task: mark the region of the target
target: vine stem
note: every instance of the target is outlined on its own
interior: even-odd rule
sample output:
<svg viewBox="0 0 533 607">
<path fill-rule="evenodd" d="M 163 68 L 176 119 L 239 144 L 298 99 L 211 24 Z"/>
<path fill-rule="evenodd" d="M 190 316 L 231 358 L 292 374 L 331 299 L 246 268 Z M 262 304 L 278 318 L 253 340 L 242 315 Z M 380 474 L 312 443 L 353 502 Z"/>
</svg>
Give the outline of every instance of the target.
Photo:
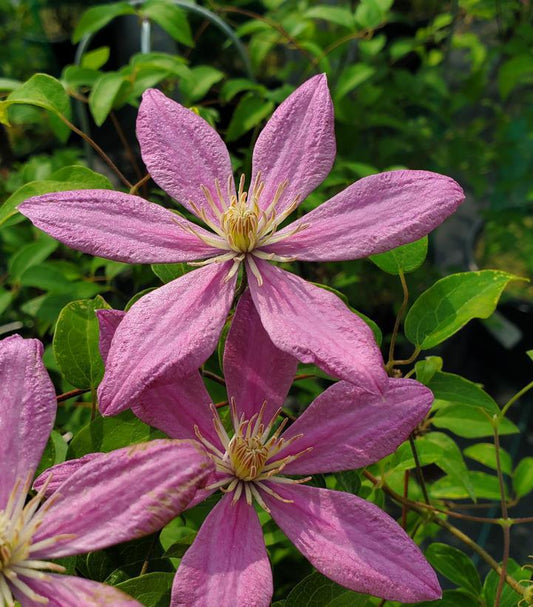
<svg viewBox="0 0 533 607">
<path fill-rule="evenodd" d="M 499 417 L 496 418 L 493 423 L 496 463 L 497 473 L 500 491 L 502 518 L 503 518 L 502 527 L 504 543 L 501 572 L 494 603 L 494 607 L 500 607 L 502 593 L 506 576 L 508 562 L 510 550 L 510 529 L 505 491 L 505 486 L 501 462 L 500 450 L 499 429 L 498 430 Z"/>
<path fill-rule="evenodd" d="M 427 505 L 430 505 L 430 501 L 426 486 L 425 481 L 416 446 L 413 434 L 412 432 L 409 437 L 409 441 L 416 467 L 416 472 L 418 481 L 421 487 L 424 499 Z"/>
<path fill-rule="evenodd" d="M 409 301 L 409 292 L 403 271 L 400 268 L 399 273 L 399 277 L 401 282 L 403 294 L 403 299 L 395 320 L 395 323 L 391 338 L 389 350 L 389 359 L 387 365 L 387 370 L 392 370 L 392 364 L 394 360 L 394 352 L 401 322 Z"/>
<path fill-rule="evenodd" d="M 71 398 L 73 398 L 81 395 L 90 391 L 90 389 L 74 389 L 70 391 L 62 394 L 61 394 L 56 397 L 56 401 L 59 403 L 63 402 Z"/>
<path fill-rule="evenodd" d="M 102 159 L 111 169 L 128 189 L 131 189 L 133 186 L 111 159 L 95 141 L 72 123 L 62 114 L 57 114 L 58 117 L 74 132 L 78 135 L 98 153 Z"/>
<path fill-rule="evenodd" d="M 222 377 L 212 372 L 205 369 L 202 370 L 202 375 L 207 378 L 221 385 L 225 386 L 226 384 L 225 379 Z"/>
<path fill-rule="evenodd" d="M 124 149 L 126 155 L 129 161 L 133 168 L 135 173 L 138 180 L 142 180 L 143 175 L 141 171 L 130 144 L 129 143 L 119 122 L 114 111 L 111 111 L 109 115 L 112 123 Z"/>
<path fill-rule="evenodd" d="M 490 567 L 500 575 L 502 574 L 502 569 L 496 561 L 485 550 L 469 537 L 460 530 L 445 520 L 439 517 L 434 512 L 427 512 L 427 510 L 435 510 L 433 507 L 409 501 L 409 506 L 420 514 L 424 515 L 429 514 L 431 521 L 437 524 L 445 529 L 469 547 L 473 551 L 481 557 Z M 403 503 L 403 497 L 395 492 L 382 481 L 366 470 L 362 474 L 375 485 L 381 488 L 387 494 L 396 501 Z M 525 589 L 519 583 L 505 572 L 505 580 L 519 595 L 524 595 Z"/>
<path fill-rule="evenodd" d="M 512 397 L 504 406 L 501 411 L 499 417 L 501 419 L 504 417 L 511 406 L 526 393 L 533 388 L 533 381 L 529 383 Z"/>
</svg>

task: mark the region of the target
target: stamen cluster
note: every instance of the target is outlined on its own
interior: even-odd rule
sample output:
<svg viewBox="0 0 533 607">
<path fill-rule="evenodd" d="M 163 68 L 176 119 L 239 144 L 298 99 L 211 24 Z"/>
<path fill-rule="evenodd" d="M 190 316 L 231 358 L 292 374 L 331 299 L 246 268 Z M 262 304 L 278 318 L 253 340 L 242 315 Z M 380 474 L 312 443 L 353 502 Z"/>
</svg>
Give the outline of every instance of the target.
<svg viewBox="0 0 533 607">
<path fill-rule="evenodd" d="M 207 235 L 189 227 L 185 228 L 207 244 L 227 252 L 200 262 L 191 262 L 192 265 L 205 265 L 211 263 L 233 260 L 234 264 L 227 277 L 227 281 L 236 273 L 241 263 L 247 255 L 250 269 L 262 285 L 262 278 L 252 256 L 273 261 L 288 262 L 294 260 L 291 258 L 263 252 L 259 249 L 264 246 L 271 245 L 307 228 L 308 224 L 301 224 L 295 229 L 282 234 L 275 234 L 278 227 L 297 207 L 300 201 L 300 196 L 296 197 L 288 207 L 280 213 L 276 213 L 276 208 L 288 185 L 286 180 L 279 184 L 272 200 L 265 209 L 260 208 L 259 201 L 265 185 L 259 172 L 254 181 L 250 195 L 244 190 L 245 182 L 245 174 L 241 175 L 238 190 L 235 195 L 233 176 L 228 176 L 225 194 L 219 181 L 215 180 L 215 188 L 218 204 L 214 200 L 211 191 L 204 185 L 200 185 L 210 208 L 216 217 L 216 222 L 208 216 L 204 208 L 200 208 L 192 201 L 188 202 L 197 214 L 215 234 Z"/>
<path fill-rule="evenodd" d="M 14 606 L 14 598 L 10 586 L 14 587 L 33 601 L 37 603 L 48 604 L 48 599 L 34 592 L 20 577 L 46 579 L 46 574 L 43 570 L 59 572 L 65 572 L 64 567 L 54 563 L 32 559 L 30 555 L 44 548 L 67 536 L 59 536 L 31 544 L 33 538 L 53 500 L 49 500 L 44 506 L 38 509 L 46 490 L 46 485 L 25 505 L 26 496 L 30 485 L 29 480 L 22 484 L 19 480 L 15 485 L 9 497 L 5 510 L 0 511 L 0 605 Z"/>
<path fill-rule="evenodd" d="M 269 487 L 265 485 L 264 481 L 283 483 L 305 483 L 311 478 L 292 479 L 279 475 L 287 464 L 299 458 L 313 448 L 309 447 L 299 452 L 271 462 L 281 451 L 304 435 L 298 434 L 286 440 L 280 436 L 288 420 L 285 418 L 271 435 L 276 420 L 281 410 L 276 411 L 269 422 L 265 425 L 263 418 L 266 402 L 262 406 L 260 410 L 249 419 L 245 419 L 244 415 L 238 416 L 235 401 L 231 399 L 231 410 L 233 426 L 235 431 L 233 437 L 229 437 L 215 409 L 212 405 L 213 419 L 215 430 L 225 450 L 224 453 L 204 437 L 195 425 L 195 433 L 205 447 L 215 463 L 217 471 L 225 476 L 207 489 L 219 488 L 225 493 L 234 492 L 233 503 L 236 503 L 244 492 L 247 503 L 251 505 L 254 497 L 263 509 L 270 511 L 259 493 L 263 491 L 283 502 L 288 502 Z"/>
</svg>

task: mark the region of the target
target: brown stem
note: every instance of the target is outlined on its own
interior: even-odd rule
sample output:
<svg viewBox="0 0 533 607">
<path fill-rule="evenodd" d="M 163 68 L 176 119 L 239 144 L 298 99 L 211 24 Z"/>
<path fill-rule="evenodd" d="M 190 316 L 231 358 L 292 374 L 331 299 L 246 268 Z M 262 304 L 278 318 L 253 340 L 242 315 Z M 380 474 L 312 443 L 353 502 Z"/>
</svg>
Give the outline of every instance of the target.
<svg viewBox="0 0 533 607">
<path fill-rule="evenodd" d="M 496 422 L 493 427 L 494 433 L 494 438 L 496 461 L 496 466 L 501 498 L 501 507 L 503 522 L 502 527 L 504 543 L 501 572 L 494 603 L 494 607 L 500 607 L 501 597 L 505 581 L 510 550 L 510 527 L 508 523 L 508 514 L 504 481 L 501 463 L 498 425 Z"/>
<path fill-rule="evenodd" d="M 407 284 L 403 273 L 400 269 L 399 276 L 401 282 L 403 293 L 403 299 L 395 320 L 395 323 L 391 338 L 389 350 L 389 359 L 386 368 L 388 372 L 392 371 L 394 358 L 394 352 L 397 338 L 401 322 L 408 304 L 409 298 L 409 294 Z"/>
<path fill-rule="evenodd" d="M 417 478 L 421 488 L 425 502 L 429 505 L 430 501 L 426 486 L 425 481 L 416 446 L 414 438 L 413 433 L 409 437 L 409 441 L 414 460 L 415 462 Z"/>
<path fill-rule="evenodd" d="M 143 186 L 151 179 L 151 175 L 150 174 L 146 174 L 146 175 L 136 183 L 130 188 L 129 194 L 133 195 L 136 194 L 139 189 Z"/>
<path fill-rule="evenodd" d="M 502 569 L 496 561 L 481 547 L 468 536 L 445 520 L 436 515 L 436 513 L 426 511 L 435 509 L 425 504 L 410 502 L 409 504 L 412 509 L 423 515 L 430 515 L 431 521 L 444 528 L 474 551 L 495 571 L 500 575 L 502 574 Z M 401 503 L 403 500 L 402 496 L 396 493 L 381 480 L 377 478 L 366 470 L 362 473 L 375 485 L 381 488 L 387 494 L 395 500 Z M 525 590 L 519 583 L 507 574 L 505 574 L 505 580 L 518 594 L 523 595 Z"/>
<path fill-rule="evenodd" d="M 421 352 L 421 348 L 417 346 L 412 355 L 408 359 L 398 360 L 389 361 L 386 366 L 387 372 L 395 366 L 400 365 L 408 365 L 414 362 Z"/>
<path fill-rule="evenodd" d="M 85 141 L 96 151 L 127 188 L 131 188 L 132 185 L 115 164 L 96 142 L 73 124 L 66 117 L 61 114 L 56 114 L 68 127 Z"/>
<path fill-rule="evenodd" d="M 137 160 L 120 124 L 116 116 L 115 112 L 111 111 L 109 115 L 110 115 L 111 121 L 120 140 L 125 152 L 128 159 L 133 168 L 138 180 L 142 179 L 143 175 L 137 162 Z"/>
<path fill-rule="evenodd" d="M 202 370 L 202 375 L 205 377 L 210 379 L 221 385 L 225 386 L 226 384 L 225 379 L 222 377 L 212 372 L 205 369 Z"/>
<path fill-rule="evenodd" d="M 61 394 L 56 397 L 57 402 L 60 403 L 70 399 L 81 395 L 86 393 L 90 391 L 90 389 L 75 389 L 68 392 Z"/>
</svg>

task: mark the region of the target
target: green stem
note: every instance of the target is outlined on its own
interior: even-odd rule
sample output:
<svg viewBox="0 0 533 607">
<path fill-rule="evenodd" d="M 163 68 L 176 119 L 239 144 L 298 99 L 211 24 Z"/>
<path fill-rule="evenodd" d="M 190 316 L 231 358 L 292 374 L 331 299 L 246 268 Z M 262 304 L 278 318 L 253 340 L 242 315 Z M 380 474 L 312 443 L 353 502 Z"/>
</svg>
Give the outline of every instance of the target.
<svg viewBox="0 0 533 607">
<path fill-rule="evenodd" d="M 391 363 L 394 361 L 394 352 L 401 321 L 405 312 L 409 299 L 409 294 L 407 285 L 403 271 L 400 268 L 399 273 L 399 277 L 401 282 L 403 293 L 403 299 L 395 320 L 395 323 L 391 338 L 389 350 L 389 359 L 387 365 L 388 369 L 390 364 L 390 368 L 392 371 L 392 367 Z"/>
<path fill-rule="evenodd" d="M 498 423 L 498 418 L 493 425 L 496 462 L 496 467 L 500 491 L 501 507 L 503 522 L 502 527 L 504 543 L 501 572 L 494 603 L 494 607 L 500 607 L 501 598 L 505 581 L 510 550 L 510 527 L 509 523 L 504 480 L 501 462 Z"/>
<path fill-rule="evenodd" d="M 533 388 L 533 381 L 529 383 L 517 393 L 505 404 L 500 413 L 500 419 L 504 417 L 511 406 L 526 393 Z"/>
<path fill-rule="evenodd" d="M 422 469 L 419 458 L 413 434 L 409 435 L 409 441 L 412 453 L 414 458 L 416 469 L 417 478 L 423 493 L 424 500 L 429 506 L 430 501 L 425 482 Z"/>
</svg>

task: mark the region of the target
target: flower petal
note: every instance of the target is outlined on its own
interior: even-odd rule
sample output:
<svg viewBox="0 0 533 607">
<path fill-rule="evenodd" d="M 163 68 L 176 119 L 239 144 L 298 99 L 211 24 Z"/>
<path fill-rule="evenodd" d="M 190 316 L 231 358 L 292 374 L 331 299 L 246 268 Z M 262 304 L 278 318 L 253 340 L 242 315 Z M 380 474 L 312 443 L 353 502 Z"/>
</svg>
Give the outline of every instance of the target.
<svg viewBox="0 0 533 607">
<path fill-rule="evenodd" d="M 278 214 L 290 206 L 298 195 L 300 202 L 323 181 L 330 171 L 335 158 L 336 148 L 334 130 L 333 106 L 328 88 L 325 73 L 309 79 L 288 97 L 276 110 L 258 137 L 253 153 L 253 169 L 251 183 L 253 184 L 259 173 L 265 185 L 260 202 L 261 208 L 266 208 L 274 198 L 278 186 L 287 179 L 288 185 L 276 208 Z"/>
<path fill-rule="evenodd" d="M 393 519 L 373 504 L 351 494 L 305 486 L 268 483 L 282 498 L 293 500 L 291 504 L 284 503 L 265 493 L 263 497 L 274 519 L 287 536 L 316 569 L 334 581 L 354 591 L 375 595 L 385 599 L 409 603 L 440 598 L 441 592 L 437 577 L 417 546 Z"/>
<path fill-rule="evenodd" d="M 222 209 L 215 187 L 215 179 L 219 182 L 224 193 L 226 193 L 228 179 L 232 174 L 231 161 L 226 147 L 219 135 L 206 121 L 195 113 L 172 100 L 156 89 L 148 89 L 143 95 L 137 119 L 137 137 L 139 141 L 143 160 L 154 181 L 169 194 L 189 210 L 197 214 L 195 207 L 205 211 L 208 217 L 218 223 L 216 215 L 210 207 L 202 190 L 202 185 L 210 191 L 214 203 Z"/>
<path fill-rule="evenodd" d="M 226 281 L 231 262 L 211 264 L 188 273 L 141 298 L 128 312 L 116 330 L 106 362 L 106 372 L 99 388 L 99 402 L 101 411 L 108 416 L 129 408 L 149 384 L 169 373 L 177 378 L 189 375 L 205 361 L 215 348 L 232 301 L 236 275 Z"/>
<path fill-rule="evenodd" d="M 66 534 L 74 536 L 61 539 L 32 553 L 32 558 L 47 559 L 90 552 L 146 535 L 160 529 L 187 507 L 199 487 L 203 486 L 213 469 L 213 463 L 200 445 L 193 441 L 178 441 L 161 439 L 116 450 L 85 464 L 58 488 L 44 516 L 42 524 L 33 538 L 33 543 Z"/>
<path fill-rule="evenodd" d="M 157 380 L 141 393 L 132 408 L 133 413 L 143 421 L 148 424 L 163 431 L 172 438 L 181 439 L 196 439 L 195 426 L 197 426 L 203 436 L 220 449 L 222 445 L 215 431 L 210 410 L 211 398 L 207 391 L 199 373 L 195 371 L 190 375 L 180 379 Z"/>
<path fill-rule="evenodd" d="M 24 339 L 17 335 L 0 340 L 0 511 L 4 508 L 17 479 L 24 483 L 35 472 L 52 429 L 56 411 L 56 397 L 54 388 L 41 359 L 43 351 L 42 343 L 35 339 Z"/>
<path fill-rule="evenodd" d="M 56 239 L 70 247 L 92 255 L 129 263 L 166 263 L 188 261 L 206 258 L 220 254 L 220 249 L 207 245 L 188 229 L 205 236 L 213 236 L 205 230 L 164 208 L 139 197 L 111 190 L 82 190 L 54 193 L 30 198 L 18 207 L 19 211 L 31 220 L 33 224 Z"/>
<path fill-rule="evenodd" d="M 337 296 L 265 261 L 256 258 L 255 262 L 263 280 L 262 286 L 258 285 L 257 278 L 248 267 L 247 273 L 252 297 L 264 327 L 271 339 L 277 347 L 291 354 L 304 363 L 313 363 L 332 375 L 360 386 L 370 392 L 379 394 L 388 382 L 381 355 L 370 328 L 357 315 L 351 312 Z"/>
<path fill-rule="evenodd" d="M 120 310 L 108 309 L 96 309 L 96 314 L 99 324 L 99 348 L 104 364 L 106 363 L 113 337 L 119 325 L 125 316 L 126 313 Z"/>
<path fill-rule="evenodd" d="M 296 372 L 297 360 L 293 357 L 275 346 L 264 329 L 248 290 L 240 297 L 226 342 L 224 353 L 224 374 L 226 381 L 228 396 L 235 399 L 239 415 L 244 413 L 246 420 L 258 412 L 263 402 L 267 402 L 263 416 L 264 421 L 268 421 L 277 409 L 282 406 Z"/>
<path fill-rule="evenodd" d="M 197 438 L 193 427 L 197 425 L 203 436 L 220 448 L 221 444 L 215 431 L 210 410 L 211 398 L 198 372 L 194 370 L 192 374 L 177 381 L 173 378 L 157 380 L 139 395 L 137 402 L 132 406 L 132 410 L 136 416 L 146 423 L 163 431 L 171 438 L 180 439 Z M 112 339 L 125 313 L 118 310 L 103 310 L 97 310 L 100 329 L 100 352 L 105 363 Z"/>
<path fill-rule="evenodd" d="M 272 576 L 260 525 L 254 508 L 248 505 L 242 497 L 234 506 L 232 502 L 233 494 L 229 494 L 222 498 L 205 520 L 194 542 L 183 557 L 175 578 L 170 607 L 268 607 L 273 593 Z"/>
<path fill-rule="evenodd" d="M 48 607 L 100 607 L 107 605 L 114 607 L 143 607 L 140 603 L 114 587 L 79 577 L 47 573 L 45 579 L 30 578 L 21 576 L 23 582 L 27 584 L 30 588 L 40 596 L 48 598 Z M 41 607 L 44 603 L 31 600 L 17 589 L 14 594 L 23 607 Z"/>
<path fill-rule="evenodd" d="M 452 214 L 464 199 L 464 192 L 452 178 L 426 171 L 402 170 L 383 173 L 366 177 L 356 182 L 319 207 L 280 231 L 278 235 L 288 234 L 305 223 L 308 227 L 270 246 L 264 247 L 264 251 L 308 261 L 330 261 L 356 259 L 383 252 L 418 239 L 430 232 Z"/>
<path fill-rule="evenodd" d="M 44 494 L 45 498 L 49 497 L 69 478 L 83 466 L 97 458 L 102 457 L 107 457 L 102 453 L 90 453 L 80 458 L 66 461 L 47 469 L 36 478 L 33 484 L 33 489 L 38 492 L 46 486 L 46 490 Z"/>
<path fill-rule="evenodd" d="M 374 463 L 392 452 L 406 439 L 417 424 L 421 422 L 431 407 L 433 396 L 430 390 L 415 380 L 407 379 L 388 379 L 388 389 L 381 395 L 370 394 L 346 382 L 339 382 L 323 392 L 289 428 L 282 436 L 287 440 L 299 434 L 304 435 L 277 455 L 277 459 L 300 452 L 311 446 L 310 452 L 286 466 L 283 472 L 289 474 L 313 474 L 355 469 Z"/>
</svg>

